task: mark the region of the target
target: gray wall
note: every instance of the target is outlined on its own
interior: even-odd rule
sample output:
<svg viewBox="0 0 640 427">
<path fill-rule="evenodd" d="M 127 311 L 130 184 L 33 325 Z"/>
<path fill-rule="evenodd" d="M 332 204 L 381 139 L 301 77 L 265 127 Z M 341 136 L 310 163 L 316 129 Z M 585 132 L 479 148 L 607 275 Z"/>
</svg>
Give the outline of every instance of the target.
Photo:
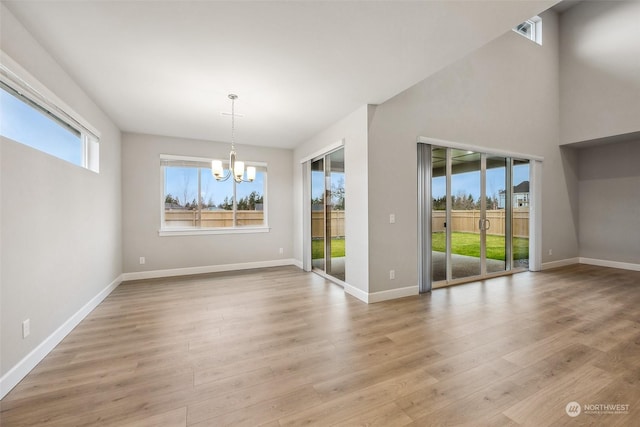
<svg viewBox="0 0 640 427">
<path fill-rule="evenodd" d="M 311 202 L 303 199 L 301 160 L 318 152 L 328 146 L 344 139 L 345 155 L 345 214 L 346 254 L 345 269 L 346 283 L 368 293 L 369 274 L 368 257 L 368 217 L 367 130 L 368 118 L 373 107 L 364 105 L 346 117 L 297 147 L 294 152 L 293 161 L 294 184 L 293 197 L 296 202 L 293 207 L 294 211 L 294 257 L 302 263 L 303 249 L 303 204 Z"/>
<path fill-rule="evenodd" d="M 640 123 L 640 1 L 585 1 L 561 14 L 561 46 L 560 50 L 561 78 L 561 143 L 571 143 L 639 131 Z"/>
<path fill-rule="evenodd" d="M 123 138 L 122 160 L 123 246 L 124 273 L 195 267 L 206 267 L 219 265 L 288 259 L 292 258 L 292 170 L 292 151 L 243 145 L 237 147 L 238 158 L 250 161 L 268 162 L 267 197 L 270 232 L 264 233 L 181 236 L 159 236 L 161 212 L 161 187 L 160 154 L 168 154 L 210 158 L 227 158 L 231 144 L 149 135 L 124 133 Z M 143 255 L 146 259 L 146 264 L 140 266 L 139 259 Z M 279 255 L 279 248 L 284 248 L 284 254 Z"/>
<path fill-rule="evenodd" d="M 7 139 L 0 138 L 1 162 L 0 174 L 1 190 L 1 279 L 0 376 L 6 373 L 89 301 L 120 276 L 122 271 L 121 256 L 121 213 L 120 132 L 110 120 L 73 81 L 70 77 L 31 36 L 4 6 L 0 5 L 2 49 L 37 79 L 101 132 L 100 157 L 100 174 L 94 173 Z M 31 335 L 22 340 L 21 330 L 22 320 L 31 319 Z"/>
<path fill-rule="evenodd" d="M 579 165 L 579 193 L 580 257 L 640 264 L 640 167 L 638 163 L 640 156 L 640 140 L 629 142 L 610 144 L 580 149 L 578 153 Z"/>
<path fill-rule="evenodd" d="M 543 13 L 543 46 L 538 45 L 511 31 L 465 58 L 377 107 L 369 128 L 369 217 L 370 239 L 369 255 L 370 275 L 370 292 L 417 285 L 417 205 L 416 136 L 423 136 L 512 151 L 543 156 L 542 213 L 543 232 L 542 236 L 543 262 L 572 258 L 578 256 L 577 235 L 577 183 L 576 159 L 573 153 L 562 155 L 559 146 L 559 113 L 558 18 L 554 11 Z M 396 224 L 388 224 L 389 213 L 396 213 Z M 389 280 L 389 269 L 396 269 L 396 280 Z M 553 249 L 553 256 L 548 256 L 548 249 Z"/>
</svg>

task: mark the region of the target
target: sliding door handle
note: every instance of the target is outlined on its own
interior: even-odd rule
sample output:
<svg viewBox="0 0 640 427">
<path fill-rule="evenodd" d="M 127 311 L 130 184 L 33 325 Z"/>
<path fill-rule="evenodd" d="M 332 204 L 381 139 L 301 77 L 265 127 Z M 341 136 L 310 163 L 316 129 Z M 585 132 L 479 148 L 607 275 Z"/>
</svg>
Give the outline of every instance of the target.
<svg viewBox="0 0 640 427">
<path fill-rule="evenodd" d="M 491 224 L 489 220 L 485 218 L 481 218 L 478 223 L 479 230 L 481 231 L 485 231 L 489 229 Z"/>
</svg>

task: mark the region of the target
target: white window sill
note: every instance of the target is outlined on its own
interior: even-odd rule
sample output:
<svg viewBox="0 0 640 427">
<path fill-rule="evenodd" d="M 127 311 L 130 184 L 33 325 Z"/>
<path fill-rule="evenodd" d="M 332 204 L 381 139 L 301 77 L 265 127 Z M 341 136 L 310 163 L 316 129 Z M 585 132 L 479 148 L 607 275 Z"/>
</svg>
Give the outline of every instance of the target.
<svg viewBox="0 0 640 427">
<path fill-rule="evenodd" d="M 175 236 L 207 235 L 241 234 L 260 233 L 265 233 L 270 232 L 270 227 L 239 227 L 199 229 L 193 228 L 160 229 L 158 233 L 160 237 Z"/>
</svg>

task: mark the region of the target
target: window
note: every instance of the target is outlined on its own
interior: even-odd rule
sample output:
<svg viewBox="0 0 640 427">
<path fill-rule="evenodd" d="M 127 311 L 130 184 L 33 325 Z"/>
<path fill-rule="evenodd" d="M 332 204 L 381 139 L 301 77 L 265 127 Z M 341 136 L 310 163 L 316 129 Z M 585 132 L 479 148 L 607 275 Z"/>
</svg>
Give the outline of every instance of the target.
<svg viewBox="0 0 640 427">
<path fill-rule="evenodd" d="M 0 135 L 76 165 L 98 172 L 99 164 L 99 152 L 97 132 L 84 125 L 82 120 L 52 94 L 51 94 L 34 79 L 4 55 L 0 70 L 0 108 L 2 115 L 0 122 Z"/>
<path fill-rule="evenodd" d="M 540 17 L 536 16 L 516 26 L 513 30 L 517 33 L 537 43 L 537 44 L 542 45 L 542 21 Z"/>
<path fill-rule="evenodd" d="M 238 184 L 232 179 L 222 182 L 217 181 L 213 176 L 211 170 L 211 160 L 207 159 L 165 155 L 161 157 L 161 170 L 163 182 L 161 235 L 239 232 L 252 232 L 267 231 L 266 198 L 267 167 L 265 163 L 246 162 L 247 166 L 256 166 L 256 179 L 252 182 L 243 182 Z M 223 161 L 224 168 L 228 166 L 228 161 Z"/>
</svg>

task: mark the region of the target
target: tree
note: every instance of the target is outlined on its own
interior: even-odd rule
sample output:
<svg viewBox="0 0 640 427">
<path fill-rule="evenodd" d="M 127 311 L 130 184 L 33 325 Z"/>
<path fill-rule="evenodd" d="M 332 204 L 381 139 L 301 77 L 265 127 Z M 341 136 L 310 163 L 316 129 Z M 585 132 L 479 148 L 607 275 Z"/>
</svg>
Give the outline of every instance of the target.
<svg viewBox="0 0 640 427">
<path fill-rule="evenodd" d="M 165 198 L 165 202 L 166 204 L 175 205 L 173 204 L 180 206 L 179 200 L 169 193 L 169 195 L 168 193 Z"/>
<path fill-rule="evenodd" d="M 240 210 L 249 210 L 248 207 L 248 202 L 246 197 L 244 198 L 242 198 L 237 201 L 237 209 Z"/>
<path fill-rule="evenodd" d="M 446 196 L 444 196 L 437 198 L 433 198 L 433 205 L 432 209 L 435 210 L 446 210 Z"/>
<path fill-rule="evenodd" d="M 334 210 L 345 210 L 345 194 L 344 181 L 341 177 L 337 185 L 332 184 L 331 189 L 331 200 Z"/>
<path fill-rule="evenodd" d="M 218 208 L 225 210 L 232 210 L 233 208 L 233 201 L 227 196 L 225 196 L 225 198 L 223 202 L 218 205 Z"/>
<path fill-rule="evenodd" d="M 197 210 L 199 207 L 198 203 L 195 198 L 192 201 L 184 205 L 185 209 L 190 210 Z"/>
<path fill-rule="evenodd" d="M 472 194 L 465 195 L 464 193 L 460 192 L 458 194 L 452 197 L 452 209 L 457 210 L 466 210 L 479 209 L 480 201 L 475 201 L 475 200 Z"/>
<path fill-rule="evenodd" d="M 191 193 L 190 188 L 190 178 L 189 173 L 185 170 L 183 170 L 183 204 L 185 207 L 187 206 L 189 194 Z"/>
<path fill-rule="evenodd" d="M 256 191 L 252 191 L 249 195 L 242 198 L 237 201 L 237 210 L 256 210 L 256 204 L 263 204 L 263 196 Z"/>
</svg>

